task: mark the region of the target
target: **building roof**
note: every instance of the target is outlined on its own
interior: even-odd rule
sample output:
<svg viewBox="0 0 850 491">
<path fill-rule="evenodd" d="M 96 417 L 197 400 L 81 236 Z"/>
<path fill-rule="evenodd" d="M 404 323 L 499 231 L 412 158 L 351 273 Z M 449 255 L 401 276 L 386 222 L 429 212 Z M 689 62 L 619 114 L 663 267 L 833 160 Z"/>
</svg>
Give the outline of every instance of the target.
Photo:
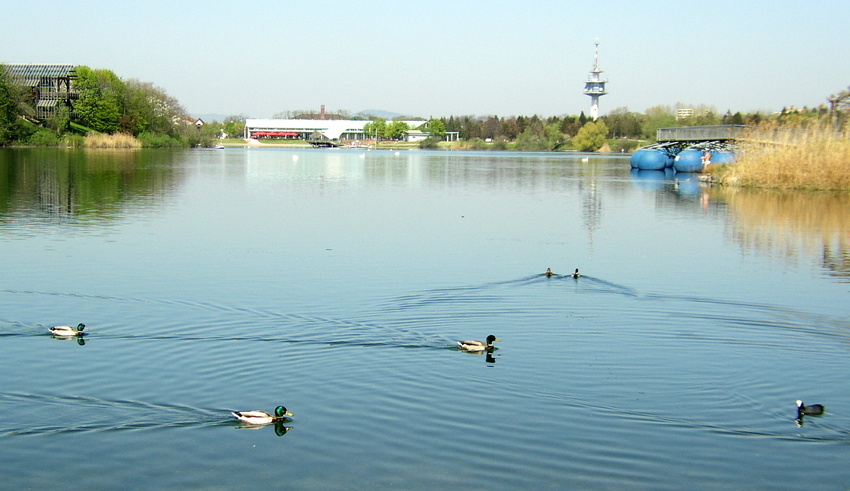
<svg viewBox="0 0 850 491">
<path fill-rule="evenodd" d="M 75 65 L 53 64 L 6 64 L 5 66 L 12 76 L 20 81 L 24 85 L 36 86 L 42 78 L 56 78 L 75 77 Z"/>
</svg>

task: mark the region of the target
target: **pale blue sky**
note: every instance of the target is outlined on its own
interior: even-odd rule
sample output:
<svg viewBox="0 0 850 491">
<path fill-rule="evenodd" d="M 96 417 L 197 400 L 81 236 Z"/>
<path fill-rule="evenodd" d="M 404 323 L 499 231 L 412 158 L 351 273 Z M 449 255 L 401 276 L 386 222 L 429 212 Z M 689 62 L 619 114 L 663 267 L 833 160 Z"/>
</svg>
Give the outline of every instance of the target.
<svg viewBox="0 0 850 491">
<path fill-rule="evenodd" d="M 570 0 L 512 1 L 431 0 L 426 2 L 354 1 L 268 1 L 234 2 L 93 0 L 74 2 L 47 0 L 36 2 L 12 2 L 4 6 L 0 23 L 0 63 L 70 63 L 110 69 L 123 78 L 136 78 L 156 84 L 178 99 L 191 114 L 217 113 L 267 117 L 279 111 L 327 107 L 328 111 L 380 109 L 417 116 L 480 115 L 558 115 L 588 112 L 590 99 L 581 93 L 593 61 L 594 40 L 600 40 L 600 65 L 610 93 L 601 99 L 600 114 L 621 106 L 640 112 L 654 105 L 705 104 L 724 111 L 780 110 L 784 106 L 815 106 L 850 84 L 850 31 L 846 24 L 850 1 L 715 0 L 710 2 L 660 0 L 579 2 Z"/>
</svg>

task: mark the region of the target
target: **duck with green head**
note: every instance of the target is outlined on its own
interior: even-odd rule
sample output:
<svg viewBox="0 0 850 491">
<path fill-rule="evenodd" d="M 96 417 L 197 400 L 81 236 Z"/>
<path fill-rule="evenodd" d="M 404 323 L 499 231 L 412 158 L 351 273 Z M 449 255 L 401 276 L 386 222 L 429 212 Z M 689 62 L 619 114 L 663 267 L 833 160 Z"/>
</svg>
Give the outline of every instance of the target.
<svg viewBox="0 0 850 491">
<path fill-rule="evenodd" d="M 457 341 L 458 348 L 464 351 L 471 352 L 479 352 L 494 349 L 493 342 L 500 341 L 497 337 L 491 334 L 486 338 L 486 342 L 475 340 Z"/>
<path fill-rule="evenodd" d="M 277 406 L 272 414 L 262 411 L 257 410 L 251 411 L 233 411 L 231 414 L 237 419 L 248 424 L 263 425 L 281 421 L 294 415 L 283 406 Z"/>
<path fill-rule="evenodd" d="M 58 326 L 50 327 L 49 330 L 53 335 L 58 336 L 78 336 L 83 334 L 83 331 L 86 326 L 82 323 L 79 323 L 76 327 L 68 326 Z"/>
</svg>

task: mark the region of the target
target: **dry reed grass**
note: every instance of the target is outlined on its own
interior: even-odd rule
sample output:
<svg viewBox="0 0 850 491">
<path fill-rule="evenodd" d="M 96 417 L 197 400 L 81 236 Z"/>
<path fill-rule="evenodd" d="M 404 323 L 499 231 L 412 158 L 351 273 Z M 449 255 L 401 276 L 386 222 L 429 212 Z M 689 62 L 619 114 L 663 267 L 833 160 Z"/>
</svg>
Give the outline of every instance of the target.
<svg viewBox="0 0 850 491">
<path fill-rule="evenodd" d="M 131 135 L 124 133 L 107 134 L 103 133 L 90 133 L 85 136 L 84 146 L 90 148 L 117 149 L 141 148 L 142 144 L 138 139 Z"/>
<path fill-rule="evenodd" d="M 805 127 L 778 127 L 770 125 L 759 126 L 749 131 L 738 147 L 738 160 L 734 165 L 728 166 L 721 181 L 736 185 L 799 189 L 850 190 L 850 135 L 847 131 L 837 132 L 828 124 L 813 124 Z"/>
</svg>

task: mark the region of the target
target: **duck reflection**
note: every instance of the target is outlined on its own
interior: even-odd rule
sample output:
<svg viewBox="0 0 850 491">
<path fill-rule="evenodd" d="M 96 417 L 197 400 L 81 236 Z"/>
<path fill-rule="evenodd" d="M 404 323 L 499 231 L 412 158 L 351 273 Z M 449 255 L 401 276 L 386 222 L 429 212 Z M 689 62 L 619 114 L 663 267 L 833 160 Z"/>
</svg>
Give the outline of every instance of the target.
<svg viewBox="0 0 850 491">
<path fill-rule="evenodd" d="M 239 422 L 239 424 L 234 428 L 238 429 L 257 430 L 262 429 L 268 426 L 273 426 L 275 434 L 279 437 L 284 435 L 294 427 L 284 425 L 284 421 L 278 421 L 271 424 L 252 424 L 243 422 Z"/>
<path fill-rule="evenodd" d="M 53 334 L 51 338 L 62 341 L 76 341 L 76 344 L 83 346 L 87 343 L 86 339 L 80 336 L 73 335 L 73 336 Z"/>
</svg>

